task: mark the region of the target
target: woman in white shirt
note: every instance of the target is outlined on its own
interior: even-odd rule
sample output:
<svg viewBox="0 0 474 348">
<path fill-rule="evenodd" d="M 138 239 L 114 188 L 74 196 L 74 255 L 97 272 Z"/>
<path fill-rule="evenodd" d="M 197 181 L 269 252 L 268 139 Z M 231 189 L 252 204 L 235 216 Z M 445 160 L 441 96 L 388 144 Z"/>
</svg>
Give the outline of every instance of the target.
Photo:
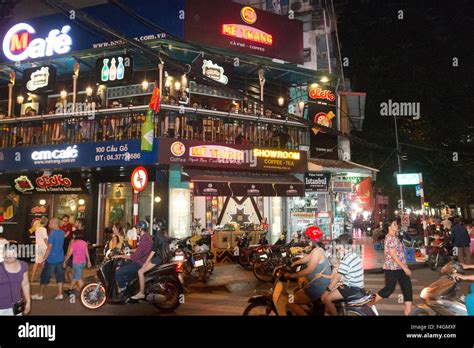
<svg viewBox="0 0 474 348">
<path fill-rule="evenodd" d="M 40 221 L 37 224 L 35 231 L 35 263 L 32 271 L 31 282 L 33 282 L 37 271 L 38 267 L 44 263 L 44 257 L 47 249 L 48 241 L 48 236 L 46 226 L 49 220 L 45 217 L 42 217 Z"/>
</svg>

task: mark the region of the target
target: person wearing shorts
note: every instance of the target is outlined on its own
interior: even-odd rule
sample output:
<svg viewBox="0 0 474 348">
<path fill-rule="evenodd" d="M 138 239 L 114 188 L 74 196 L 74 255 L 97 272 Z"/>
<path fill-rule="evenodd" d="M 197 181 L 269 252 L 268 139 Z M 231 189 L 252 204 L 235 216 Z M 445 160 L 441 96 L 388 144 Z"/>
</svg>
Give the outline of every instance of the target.
<svg viewBox="0 0 474 348">
<path fill-rule="evenodd" d="M 46 217 L 42 217 L 37 224 L 35 231 L 35 263 L 33 267 L 31 278 L 31 282 L 33 282 L 38 268 L 43 265 L 47 249 L 48 241 L 48 235 L 46 227 L 48 220 Z"/>
<path fill-rule="evenodd" d="M 74 233 L 74 237 L 69 246 L 67 254 L 64 261 L 63 266 L 65 269 L 68 260 L 72 255 L 72 268 L 73 270 L 72 281 L 69 289 L 65 291 L 67 294 L 71 294 L 77 286 L 78 292 L 84 284 L 83 279 L 83 271 L 86 265 L 89 269 L 91 266 L 90 258 L 88 250 L 88 245 L 84 238 L 83 233 Z"/>
<path fill-rule="evenodd" d="M 352 251 L 352 239 L 350 235 L 344 234 L 335 240 L 336 245 L 335 247 L 341 259 L 339 266 L 335 274 L 326 290 L 327 292 L 321 297 L 326 307 L 326 312 L 331 315 L 338 315 L 334 301 L 342 299 L 347 299 L 355 295 L 363 292 L 364 284 L 364 274 L 361 257 Z"/>
<path fill-rule="evenodd" d="M 58 292 L 57 293 L 56 300 L 63 300 L 64 268 L 63 270 L 64 253 L 63 246 L 65 238 L 64 231 L 59 228 L 59 222 L 57 218 L 52 218 L 49 225 L 51 231 L 48 240 L 48 244 L 46 253 L 44 257 L 45 263 L 40 278 L 40 289 L 39 293 L 32 296 L 32 300 L 43 300 L 43 295 L 46 285 L 48 284 L 53 273 L 55 274 Z"/>
</svg>

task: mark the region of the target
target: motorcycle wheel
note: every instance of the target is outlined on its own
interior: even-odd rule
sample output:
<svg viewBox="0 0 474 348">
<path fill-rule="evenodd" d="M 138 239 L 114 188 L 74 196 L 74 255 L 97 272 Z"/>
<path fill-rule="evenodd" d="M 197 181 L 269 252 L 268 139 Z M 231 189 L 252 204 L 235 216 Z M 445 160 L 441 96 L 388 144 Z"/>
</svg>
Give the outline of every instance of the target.
<svg viewBox="0 0 474 348">
<path fill-rule="evenodd" d="M 437 264 L 436 256 L 438 256 L 434 253 L 430 253 L 428 259 L 428 266 L 431 270 L 436 271 L 438 265 Z"/>
<path fill-rule="evenodd" d="M 214 262 L 212 260 L 208 260 L 207 263 L 207 272 L 210 274 L 212 274 L 214 270 Z"/>
<path fill-rule="evenodd" d="M 248 255 L 241 253 L 240 253 L 238 257 L 238 262 L 241 266 L 246 267 L 249 265 L 250 261 Z"/>
<path fill-rule="evenodd" d="M 363 307 L 358 307 L 348 308 L 346 311 L 346 316 L 375 316 L 375 314 L 370 307 L 366 306 L 361 306 Z"/>
<path fill-rule="evenodd" d="M 254 263 L 253 268 L 253 272 L 256 278 L 261 281 L 264 282 L 271 282 L 273 278 L 273 271 L 274 267 L 270 260 L 264 261 L 258 260 Z"/>
<path fill-rule="evenodd" d="M 182 291 L 181 286 L 174 281 L 170 280 L 165 281 L 160 283 L 153 284 L 148 290 L 148 295 L 161 295 L 166 297 L 166 301 L 162 302 L 156 302 L 152 301 L 152 304 L 160 311 L 164 313 L 170 313 L 174 311 L 181 305 Z"/>
<path fill-rule="evenodd" d="M 207 272 L 206 267 L 208 266 L 200 266 L 198 269 L 199 274 L 199 278 L 205 283 L 207 282 Z"/>
<path fill-rule="evenodd" d="M 424 309 L 420 308 L 415 308 L 410 314 L 410 316 L 428 316 L 430 315 L 429 312 Z"/>
<path fill-rule="evenodd" d="M 85 308 L 93 310 L 97 309 L 101 307 L 106 303 L 107 297 L 106 292 L 104 286 L 100 283 L 95 282 L 87 284 L 81 289 L 80 296 L 81 303 Z"/>
<path fill-rule="evenodd" d="M 273 309 L 267 315 L 267 307 L 269 306 L 262 303 L 250 303 L 246 308 L 243 313 L 243 316 L 267 316 L 276 315 L 276 314 Z"/>
</svg>

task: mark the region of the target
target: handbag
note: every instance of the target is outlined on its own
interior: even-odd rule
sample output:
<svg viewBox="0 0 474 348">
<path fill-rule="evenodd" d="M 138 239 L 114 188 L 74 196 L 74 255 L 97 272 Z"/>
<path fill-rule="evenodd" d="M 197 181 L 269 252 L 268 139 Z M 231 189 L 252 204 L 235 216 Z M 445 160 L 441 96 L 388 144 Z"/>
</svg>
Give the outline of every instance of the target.
<svg viewBox="0 0 474 348">
<path fill-rule="evenodd" d="M 25 310 L 25 303 L 23 299 L 15 303 L 14 304 L 13 296 L 13 292 L 10 278 L 7 271 L 6 270 L 4 265 L 2 262 L 2 267 L 6 275 L 9 282 L 10 290 L 10 294 L 12 302 L 12 307 L 13 313 L 15 316 L 20 314 L 24 312 Z"/>
</svg>

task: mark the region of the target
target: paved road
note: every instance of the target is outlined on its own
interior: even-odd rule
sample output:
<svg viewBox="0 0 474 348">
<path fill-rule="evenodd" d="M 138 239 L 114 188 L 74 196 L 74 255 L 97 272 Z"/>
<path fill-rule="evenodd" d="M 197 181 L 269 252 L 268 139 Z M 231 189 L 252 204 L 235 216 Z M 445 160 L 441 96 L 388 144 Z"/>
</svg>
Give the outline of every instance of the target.
<svg viewBox="0 0 474 348">
<path fill-rule="evenodd" d="M 185 303 L 174 313 L 168 315 L 186 316 L 191 315 L 242 315 L 250 296 L 257 292 L 262 293 L 271 287 L 271 284 L 262 284 L 255 279 L 252 272 L 244 270 L 239 266 L 235 265 L 217 266 L 215 273 L 210 280 L 207 285 L 194 281 L 188 287 L 188 291 L 185 295 Z M 150 304 L 107 305 L 95 311 L 91 311 L 83 307 L 78 300 L 74 301 L 74 298 L 57 301 L 53 299 L 55 295 L 55 288 L 53 284 L 47 287 L 45 301 L 34 301 L 32 315 L 162 315 Z M 419 301 L 419 294 L 424 287 L 440 277 L 439 273 L 426 269 L 414 270 L 412 278 L 415 303 Z M 380 315 L 403 315 L 403 305 L 397 302 L 402 291 L 397 287 L 396 291 L 390 298 L 383 301 L 377 305 Z M 366 274 L 365 279 L 366 288 L 375 291 L 381 289 L 384 285 L 384 274 L 378 274 Z M 38 283 L 33 283 L 32 288 L 32 294 L 38 290 Z M 463 291 L 467 291 L 467 285 L 463 285 Z"/>
</svg>

